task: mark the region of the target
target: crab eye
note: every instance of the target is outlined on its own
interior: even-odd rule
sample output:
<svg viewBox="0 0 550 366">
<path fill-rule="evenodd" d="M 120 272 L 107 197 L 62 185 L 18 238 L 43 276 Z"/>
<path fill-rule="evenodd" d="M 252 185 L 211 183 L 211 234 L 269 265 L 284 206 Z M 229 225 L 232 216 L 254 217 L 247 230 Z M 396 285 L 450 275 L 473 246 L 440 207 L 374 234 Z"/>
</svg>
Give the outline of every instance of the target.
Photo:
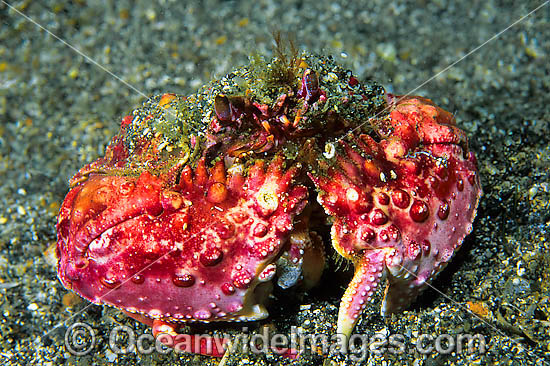
<svg viewBox="0 0 550 366">
<path fill-rule="evenodd" d="M 318 77 L 316 73 L 310 69 L 304 71 L 303 81 L 307 95 L 306 98 L 308 102 L 313 102 L 318 99 L 319 93 L 319 82 Z"/>
<path fill-rule="evenodd" d="M 231 107 L 230 102 L 227 96 L 223 94 L 220 94 L 215 97 L 214 103 L 214 107 L 217 118 L 222 122 L 227 122 L 231 121 Z"/>
</svg>

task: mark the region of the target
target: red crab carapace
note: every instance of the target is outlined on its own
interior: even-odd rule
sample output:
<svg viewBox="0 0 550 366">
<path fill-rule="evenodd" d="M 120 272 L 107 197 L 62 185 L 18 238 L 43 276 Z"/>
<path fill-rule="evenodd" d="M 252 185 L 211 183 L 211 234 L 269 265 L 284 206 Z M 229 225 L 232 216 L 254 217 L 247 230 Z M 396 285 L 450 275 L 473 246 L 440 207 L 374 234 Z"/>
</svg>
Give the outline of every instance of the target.
<svg viewBox="0 0 550 366">
<path fill-rule="evenodd" d="M 109 144 L 105 156 L 82 168 L 74 177 L 58 217 L 58 274 L 64 286 L 96 304 L 109 304 L 152 326 L 155 333 L 166 332 L 175 336 L 177 327 L 188 322 L 243 321 L 264 319 L 268 314 L 264 304 L 275 283 L 284 288 L 297 285 L 308 288 L 317 283 L 325 265 L 324 246 L 320 235 L 311 230 L 312 212 L 321 211 L 330 216 L 332 247 L 355 265 L 355 273 L 341 301 L 336 331 L 349 336 L 381 279 L 386 278 L 387 285 L 381 313 L 386 314 L 403 310 L 448 262 L 471 230 L 481 192 L 474 154 L 469 150 L 465 134 L 457 128 L 453 116 L 426 98 L 388 95 L 376 82 L 362 82 L 329 59 L 306 55 L 283 63 L 287 74 L 281 75 L 281 59 L 254 63 L 206 86 L 190 97 L 168 94 L 151 98 L 122 121 L 120 131 Z"/>
</svg>

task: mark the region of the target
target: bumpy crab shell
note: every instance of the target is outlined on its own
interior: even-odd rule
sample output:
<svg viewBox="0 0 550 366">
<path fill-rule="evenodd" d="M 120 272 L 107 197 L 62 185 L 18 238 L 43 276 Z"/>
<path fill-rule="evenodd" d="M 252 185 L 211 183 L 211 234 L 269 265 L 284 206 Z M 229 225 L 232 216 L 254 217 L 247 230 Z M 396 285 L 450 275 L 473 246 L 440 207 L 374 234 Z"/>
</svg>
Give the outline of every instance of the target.
<svg viewBox="0 0 550 366">
<path fill-rule="evenodd" d="M 349 335 L 381 278 L 389 277 L 382 313 L 400 311 L 412 301 L 429 280 L 441 270 L 471 230 L 481 192 L 474 155 L 468 151 L 465 134 L 456 127 L 453 117 L 426 98 L 389 96 L 376 82 L 361 82 L 329 59 L 305 55 L 286 60 L 275 59 L 268 63 L 254 58 L 250 65 L 204 87 L 199 93 L 186 97 L 168 94 L 151 98 L 122 121 L 120 133 L 112 139 L 104 157 L 82 168 L 71 181 L 71 187 L 58 216 L 58 274 L 64 286 L 95 303 L 112 305 L 145 321 L 156 319 L 171 325 L 189 321 L 230 321 L 262 319 L 268 315 L 263 305 L 275 279 L 282 288 L 301 283 L 308 287 L 317 281 L 324 266 L 323 246 L 318 235 L 308 229 L 315 196 L 326 213 L 332 217 L 332 243 L 337 252 L 354 263 L 357 271 L 341 302 L 337 331 Z"/>
</svg>

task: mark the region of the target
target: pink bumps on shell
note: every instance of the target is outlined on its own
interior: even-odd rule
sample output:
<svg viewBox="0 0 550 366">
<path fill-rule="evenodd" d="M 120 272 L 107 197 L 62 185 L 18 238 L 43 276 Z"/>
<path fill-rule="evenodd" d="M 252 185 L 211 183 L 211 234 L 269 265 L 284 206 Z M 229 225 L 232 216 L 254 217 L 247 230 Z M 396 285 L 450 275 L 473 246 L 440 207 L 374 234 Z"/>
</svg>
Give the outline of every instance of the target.
<svg viewBox="0 0 550 366">
<path fill-rule="evenodd" d="M 105 156 L 83 167 L 71 180 L 72 188 L 65 198 L 58 217 L 57 233 L 58 275 L 63 284 L 94 303 L 112 305 L 159 331 L 177 336 L 175 329 L 182 322 L 244 321 L 261 319 L 268 316 L 264 306 L 275 282 L 284 288 L 300 284 L 309 289 L 319 279 L 325 262 L 321 237 L 308 230 L 317 213 L 307 208 L 309 195 L 314 195 L 332 220 L 331 239 L 337 252 L 354 263 L 356 271 L 341 301 L 337 331 L 349 335 L 378 285 L 386 277 L 387 286 L 381 313 L 388 314 L 405 308 L 431 279 L 439 273 L 471 230 L 481 192 L 474 155 L 468 151 L 466 135 L 456 126 L 452 115 L 422 97 L 399 97 L 386 93 L 375 83 L 362 83 L 329 60 L 304 57 L 300 85 L 290 90 L 289 85 L 273 100 L 248 89 L 246 96 L 225 92 L 235 86 L 229 77 L 222 83 L 214 82 L 200 93 L 188 98 L 171 94 L 154 97 L 122 122 L 120 132 L 107 148 Z M 349 130 L 355 132 L 323 154 L 325 141 L 346 135 Z M 240 75 L 244 80 L 252 74 L 248 70 Z"/>
<path fill-rule="evenodd" d="M 220 163 L 208 170 L 201 162 L 195 171 L 185 171 L 178 187 L 163 190 L 160 179 L 146 172 L 136 179 L 94 175 L 71 191 L 59 220 L 60 236 L 60 277 L 64 284 L 92 301 L 114 305 L 132 313 L 169 321 L 253 320 L 267 315 L 262 309 L 253 307 L 259 304 L 245 302 L 258 284 L 256 275 L 280 250 L 293 226 L 293 217 L 303 209 L 308 190 L 293 183 L 299 167 L 283 168 L 284 158 L 277 157 L 265 168 L 259 164 L 244 179 L 226 172 Z M 229 188 L 226 193 L 203 194 L 209 181 Z M 118 195 L 119 190 L 135 192 L 126 199 Z M 260 282 L 269 280 L 268 270 Z M 78 269 L 69 263 L 84 263 Z M 250 246 L 259 239 L 261 243 Z M 77 239 L 79 246 L 72 246 Z M 89 201 L 88 196 L 97 197 Z"/>
<path fill-rule="evenodd" d="M 388 283 L 382 309 L 383 314 L 399 311 L 412 302 L 428 281 L 440 272 L 471 229 L 481 191 L 476 173 L 475 158 L 464 150 L 466 136 L 455 127 L 451 115 L 435 106 L 428 99 L 408 97 L 394 103 L 387 122 L 394 130 L 394 134 L 378 142 L 365 135 L 354 138 L 353 145 L 341 143 L 347 154 L 339 157 L 334 165 L 327 165 L 326 171 L 318 175 L 310 174 L 320 192 L 319 201 L 329 215 L 334 217 L 332 232 L 333 244 L 340 254 L 354 262 L 356 269 L 355 276 L 341 303 L 337 331 L 350 335 L 369 293 L 358 291 L 364 286 L 376 286 L 369 271 L 372 269 L 387 276 Z M 364 205 L 366 212 L 357 209 L 357 199 L 364 196 L 372 205 Z M 368 156 L 376 156 L 375 160 L 369 160 Z"/>
</svg>

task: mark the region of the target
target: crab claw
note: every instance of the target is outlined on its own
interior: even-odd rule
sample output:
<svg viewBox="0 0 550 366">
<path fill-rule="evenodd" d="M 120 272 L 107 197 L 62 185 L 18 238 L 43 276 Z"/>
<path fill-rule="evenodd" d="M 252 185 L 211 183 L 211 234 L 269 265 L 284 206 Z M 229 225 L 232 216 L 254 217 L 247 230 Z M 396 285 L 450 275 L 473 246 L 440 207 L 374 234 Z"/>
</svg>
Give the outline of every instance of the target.
<svg viewBox="0 0 550 366">
<path fill-rule="evenodd" d="M 294 182 L 301 168 L 298 163 L 286 168 L 284 158 L 277 156 L 267 163 L 260 159 L 245 173 L 237 167 L 227 172 L 222 160 L 209 169 L 202 158 L 194 168 L 184 167 L 177 186 L 167 186 L 166 180 L 144 171 L 138 178 L 94 174 L 71 190 L 62 206 L 58 221 L 58 275 L 64 285 L 94 303 L 114 306 L 140 319 L 144 318 L 177 328 L 182 322 L 243 321 L 262 319 L 268 315 L 263 303 L 271 292 L 276 260 L 284 249 L 294 228 L 294 219 L 307 203 L 307 188 Z"/>
<path fill-rule="evenodd" d="M 351 260 L 355 266 L 355 274 L 341 302 L 337 330 L 349 336 L 362 311 L 380 280 L 387 276 L 387 285 L 381 312 L 385 315 L 402 310 L 410 304 L 431 279 L 441 271 L 471 230 L 481 192 L 475 159 L 472 153 L 466 153 L 463 147 L 466 143 L 464 134 L 456 128 L 450 115 L 424 98 L 407 98 L 394 106 L 389 118 L 394 134 L 377 141 L 366 135 L 359 136 L 350 144 L 342 142 L 334 159 L 327 164 L 320 164 L 320 172 L 310 176 L 319 191 L 318 200 L 328 214 L 334 218 L 331 234 L 333 247 L 344 257 Z"/>
<path fill-rule="evenodd" d="M 430 99 L 417 96 L 397 96 L 389 95 L 391 112 L 387 121 L 392 131 L 391 135 L 383 146 L 390 153 L 389 158 L 398 159 L 402 157 L 404 153 L 416 148 L 420 143 L 425 144 L 454 144 L 462 147 L 464 153 L 467 153 L 467 138 L 465 133 L 456 126 L 456 122 L 452 114 L 435 105 Z"/>
<path fill-rule="evenodd" d="M 64 201 L 59 213 L 57 226 L 58 236 L 57 256 L 59 260 L 59 276 L 62 282 L 67 287 L 71 289 L 74 282 L 80 280 L 82 276 L 81 270 L 88 267 L 90 258 L 86 254 L 92 241 L 102 245 L 98 240 L 105 232 L 110 232 L 118 225 L 141 215 L 150 215 L 155 216 L 161 213 L 163 209 L 160 199 L 162 188 L 161 181 L 146 171 L 137 178 L 131 178 L 91 174 L 86 181 L 71 190 Z M 105 283 L 110 282 L 106 278 Z"/>
</svg>

